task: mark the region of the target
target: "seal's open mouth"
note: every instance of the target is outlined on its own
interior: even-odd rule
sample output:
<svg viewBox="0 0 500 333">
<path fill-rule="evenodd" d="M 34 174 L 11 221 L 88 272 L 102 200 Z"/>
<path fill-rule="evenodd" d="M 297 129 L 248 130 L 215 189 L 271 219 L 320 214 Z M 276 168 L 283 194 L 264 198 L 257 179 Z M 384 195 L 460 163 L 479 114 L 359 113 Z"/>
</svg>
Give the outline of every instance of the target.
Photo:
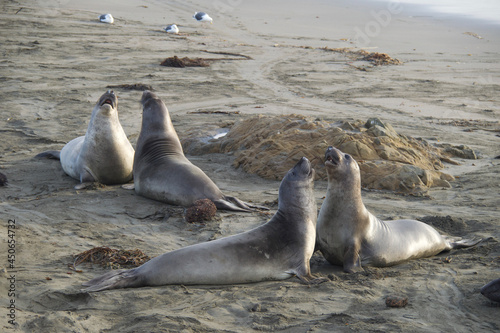
<svg viewBox="0 0 500 333">
<path fill-rule="evenodd" d="M 330 146 L 327 150 L 325 154 L 325 163 L 328 163 L 333 165 L 337 165 L 340 163 L 341 155 L 338 150 Z"/>
<path fill-rule="evenodd" d="M 117 98 L 115 94 L 112 90 L 108 90 L 105 94 L 102 95 L 99 101 L 99 106 L 102 107 L 102 106 L 107 104 L 111 106 L 113 108 L 115 108 L 117 104 Z"/>
</svg>

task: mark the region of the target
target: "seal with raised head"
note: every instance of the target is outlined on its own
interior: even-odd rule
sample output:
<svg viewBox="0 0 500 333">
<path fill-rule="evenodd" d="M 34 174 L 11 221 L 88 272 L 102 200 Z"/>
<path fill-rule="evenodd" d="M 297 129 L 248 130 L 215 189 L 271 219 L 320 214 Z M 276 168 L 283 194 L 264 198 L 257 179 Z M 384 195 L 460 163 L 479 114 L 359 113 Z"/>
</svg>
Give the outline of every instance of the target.
<svg viewBox="0 0 500 333">
<path fill-rule="evenodd" d="M 117 108 L 118 104 L 117 97 L 113 91 L 108 90 L 99 99 L 93 110 L 85 136 L 78 137 L 72 140 L 63 147 L 61 151 L 49 151 L 38 154 L 37 157 L 45 157 L 59 159 L 65 173 L 82 183 L 75 188 L 84 188 L 88 183 L 97 182 L 108 185 L 123 184 L 133 179 L 133 168 L 134 150 L 127 137 L 119 121 Z"/>
<path fill-rule="evenodd" d="M 414 220 L 404 220 L 382 221 L 368 211 L 362 201 L 360 169 L 356 161 L 350 156 L 333 147 L 328 147 L 325 156 L 325 163 L 328 179 L 327 193 L 318 215 L 317 232 L 317 247 L 331 264 L 342 265 L 345 272 L 351 272 L 362 271 L 362 265 L 381 267 L 391 266 L 411 259 L 428 257 L 453 248 L 459 248 L 472 246 L 482 241 L 456 238 L 442 235 L 432 227 L 422 222 Z"/>
<path fill-rule="evenodd" d="M 304 156 L 285 176 L 280 185 L 279 192 L 278 209 L 274 216 L 265 224 L 246 232 L 212 241 L 189 246 L 163 254 L 135 269 L 113 271 L 83 284 L 88 287 L 85 291 L 98 291 L 109 289 L 176 284 L 190 285 L 197 284 L 230 284 L 247 283 L 268 280 L 283 280 L 295 275 L 304 283 L 317 283 L 324 282 L 326 278 L 315 278 L 311 275 L 309 262 L 314 250 L 315 242 L 315 228 L 317 212 L 313 189 L 314 171 L 309 162 Z"/>
<path fill-rule="evenodd" d="M 244 202 L 234 197 L 224 195 L 214 182 L 198 167 L 192 164 L 185 156 L 180 142 L 171 120 L 168 110 L 163 101 L 150 91 L 144 91 L 142 96 L 143 112 L 142 125 L 136 148 L 134 160 L 134 186 L 136 193 L 145 197 L 170 204 L 188 207 L 192 206 L 197 200 L 207 198 L 213 201 L 218 209 L 238 211 L 250 211 L 256 208 L 264 208 Z"/>
</svg>

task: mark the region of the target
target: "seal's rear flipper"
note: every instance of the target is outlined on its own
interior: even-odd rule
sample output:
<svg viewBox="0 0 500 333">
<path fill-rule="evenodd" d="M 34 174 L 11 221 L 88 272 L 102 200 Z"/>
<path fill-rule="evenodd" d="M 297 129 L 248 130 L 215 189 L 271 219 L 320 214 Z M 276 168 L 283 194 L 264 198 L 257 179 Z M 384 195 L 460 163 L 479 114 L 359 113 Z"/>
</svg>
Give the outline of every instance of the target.
<svg viewBox="0 0 500 333">
<path fill-rule="evenodd" d="M 35 157 L 38 158 L 44 158 L 55 159 L 60 160 L 60 151 L 56 151 L 55 150 L 51 151 L 46 151 L 36 155 Z"/>
<path fill-rule="evenodd" d="M 253 209 L 238 206 L 231 202 L 224 199 L 221 199 L 213 201 L 217 209 L 220 210 L 236 211 L 243 212 L 251 212 L 252 210 Z"/>
<path fill-rule="evenodd" d="M 255 205 L 242 201 L 235 197 L 227 196 L 223 196 L 225 198 L 214 201 L 214 203 L 218 209 L 225 210 L 248 212 L 254 211 L 258 209 L 265 210 L 269 210 L 269 208 L 262 206 Z"/>
<path fill-rule="evenodd" d="M 138 287 L 141 281 L 136 272 L 134 268 L 129 270 L 116 270 L 105 274 L 82 284 L 83 286 L 88 287 L 83 291 L 90 292 L 96 292 L 111 289 L 115 289 L 133 287 Z"/>
<path fill-rule="evenodd" d="M 463 239 L 450 241 L 451 248 L 454 249 L 464 248 L 471 247 L 475 245 L 476 245 L 482 241 L 482 238 L 474 238 L 472 239 Z"/>
</svg>

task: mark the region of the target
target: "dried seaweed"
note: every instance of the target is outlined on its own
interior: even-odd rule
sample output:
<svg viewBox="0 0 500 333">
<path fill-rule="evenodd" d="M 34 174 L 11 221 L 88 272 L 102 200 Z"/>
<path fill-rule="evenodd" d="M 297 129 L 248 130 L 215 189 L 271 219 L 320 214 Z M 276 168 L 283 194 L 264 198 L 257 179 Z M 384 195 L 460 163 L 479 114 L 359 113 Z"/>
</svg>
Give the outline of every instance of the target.
<svg viewBox="0 0 500 333">
<path fill-rule="evenodd" d="M 209 65 L 204 59 L 200 58 L 196 58 L 192 59 L 187 57 L 181 58 L 176 57 L 178 56 L 175 56 L 167 58 L 159 65 L 170 67 L 182 68 L 189 67 L 208 67 Z"/>
<path fill-rule="evenodd" d="M 232 56 L 241 57 L 247 60 L 252 60 L 253 58 L 249 56 L 237 53 L 224 52 L 216 51 L 200 50 L 203 52 L 214 54 L 228 55 Z M 232 58 L 219 58 L 215 60 L 228 60 L 226 59 L 232 60 L 236 60 Z M 242 59 L 237 59 L 240 60 L 244 60 Z"/>
<path fill-rule="evenodd" d="M 240 114 L 240 111 L 230 111 L 212 110 L 199 110 L 197 111 L 190 111 L 186 113 L 191 114 L 224 114 L 229 115 L 236 114 Z"/>
<path fill-rule="evenodd" d="M 201 199 L 196 201 L 193 205 L 186 210 L 185 217 L 186 221 L 191 223 L 196 222 L 210 221 L 214 217 L 216 213 L 217 209 L 214 203 L 210 199 Z"/>
<path fill-rule="evenodd" d="M 350 48 L 331 48 L 325 47 L 320 49 L 327 51 L 341 53 L 346 54 L 352 56 L 356 60 L 368 61 L 373 63 L 377 66 L 384 65 L 399 65 L 403 63 L 399 60 L 391 57 L 388 54 L 384 53 L 373 52 L 369 52 L 365 50 L 358 50 Z"/>
<path fill-rule="evenodd" d="M 392 58 L 387 54 L 383 53 L 373 52 L 365 56 L 362 60 L 369 61 L 375 63 L 375 65 L 379 66 L 380 65 L 388 65 L 392 64 L 393 65 L 398 65 L 403 63 L 400 60 Z"/>
<path fill-rule="evenodd" d="M 275 47 L 293 47 L 307 49 L 317 49 L 330 52 L 340 53 L 345 55 L 349 57 L 355 61 L 368 61 L 372 63 L 376 66 L 385 65 L 400 65 L 404 63 L 397 59 L 390 57 L 388 54 L 375 52 L 369 52 L 365 50 L 346 47 L 347 48 L 335 48 L 323 47 L 317 48 L 309 46 L 293 46 L 276 44 Z M 366 69 L 360 67 L 352 66 L 357 69 L 366 71 Z"/>
<path fill-rule="evenodd" d="M 189 67 L 207 67 L 211 64 L 208 63 L 213 61 L 234 60 L 251 60 L 252 58 L 248 56 L 236 53 L 221 52 L 202 50 L 204 52 L 214 54 L 228 55 L 238 57 L 236 58 L 192 58 L 186 57 L 180 58 L 176 56 L 170 57 L 165 59 L 161 64 L 162 66 L 182 68 Z"/>
<path fill-rule="evenodd" d="M 141 91 L 148 90 L 152 91 L 154 90 L 151 85 L 144 84 L 140 83 L 137 83 L 133 84 L 128 84 L 112 85 L 108 85 L 106 88 L 116 89 L 117 88 L 128 90 L 137 90 Z"/>
<path fill-rule="evenodd" d="M 96 247 L 78 254 L 74 255 L 74 261 L 71 267 L 76 270 L 76 266 L 84 262 L 88 262 L 98 264 L 104 267 L 118 268 L 127 267 L 138 267 L 151 259 L 151 258 L 138 249 L 132 250 L 124 250 L 112 249 L 108 247 Z"/>
</svg>

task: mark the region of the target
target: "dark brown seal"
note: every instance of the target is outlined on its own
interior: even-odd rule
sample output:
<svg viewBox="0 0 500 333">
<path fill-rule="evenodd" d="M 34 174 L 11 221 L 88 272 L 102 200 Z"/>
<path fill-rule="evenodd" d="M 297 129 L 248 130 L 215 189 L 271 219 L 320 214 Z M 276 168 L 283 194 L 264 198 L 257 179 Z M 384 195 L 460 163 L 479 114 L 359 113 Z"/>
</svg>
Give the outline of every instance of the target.
<svg viewBox="0 0 500 333">
<path fill-rule="evenodd" d="M 325 282 L 324 278 L 315 278 L 311 275 L 309 262 L 314 250 L 315 242 L 315 230 L 317 211 L 313 188 L 314 171 L 311 167 L 310 162 L 304 157 L 288 172 L 280 184 L 278 209 L 274 216 L 267 223 L 249 231 L 228 237 L 182 248 L 156 257 L 136 269 L 114 271 L 85 283 L 88 291 L 98 291 L 109 289 L 176 284 L 226 284 L 247 283 L 268 280 L 283 280 L 295 275 L 304 283 L 316 283 Z"/>
<path fill-rule="evenodd" d="M 214 182 L 198 167 L 192 164 L 185 156 L 180 142 L 171 120 L 168 110 L 163 101 L 150 91 L 145 91 L 142 96 L 143 116 L 141 131 L 137 142 L 134 160 L 134 185 L 136 193 L 148 198 L 175 205 L 190 207 L 199 199 L 211 199 L 218 209 L 238 211 L 251 211 L 257 208 L 266 208 L 250 204 L 233 197 L 224 195 Z"/>
</svg>

